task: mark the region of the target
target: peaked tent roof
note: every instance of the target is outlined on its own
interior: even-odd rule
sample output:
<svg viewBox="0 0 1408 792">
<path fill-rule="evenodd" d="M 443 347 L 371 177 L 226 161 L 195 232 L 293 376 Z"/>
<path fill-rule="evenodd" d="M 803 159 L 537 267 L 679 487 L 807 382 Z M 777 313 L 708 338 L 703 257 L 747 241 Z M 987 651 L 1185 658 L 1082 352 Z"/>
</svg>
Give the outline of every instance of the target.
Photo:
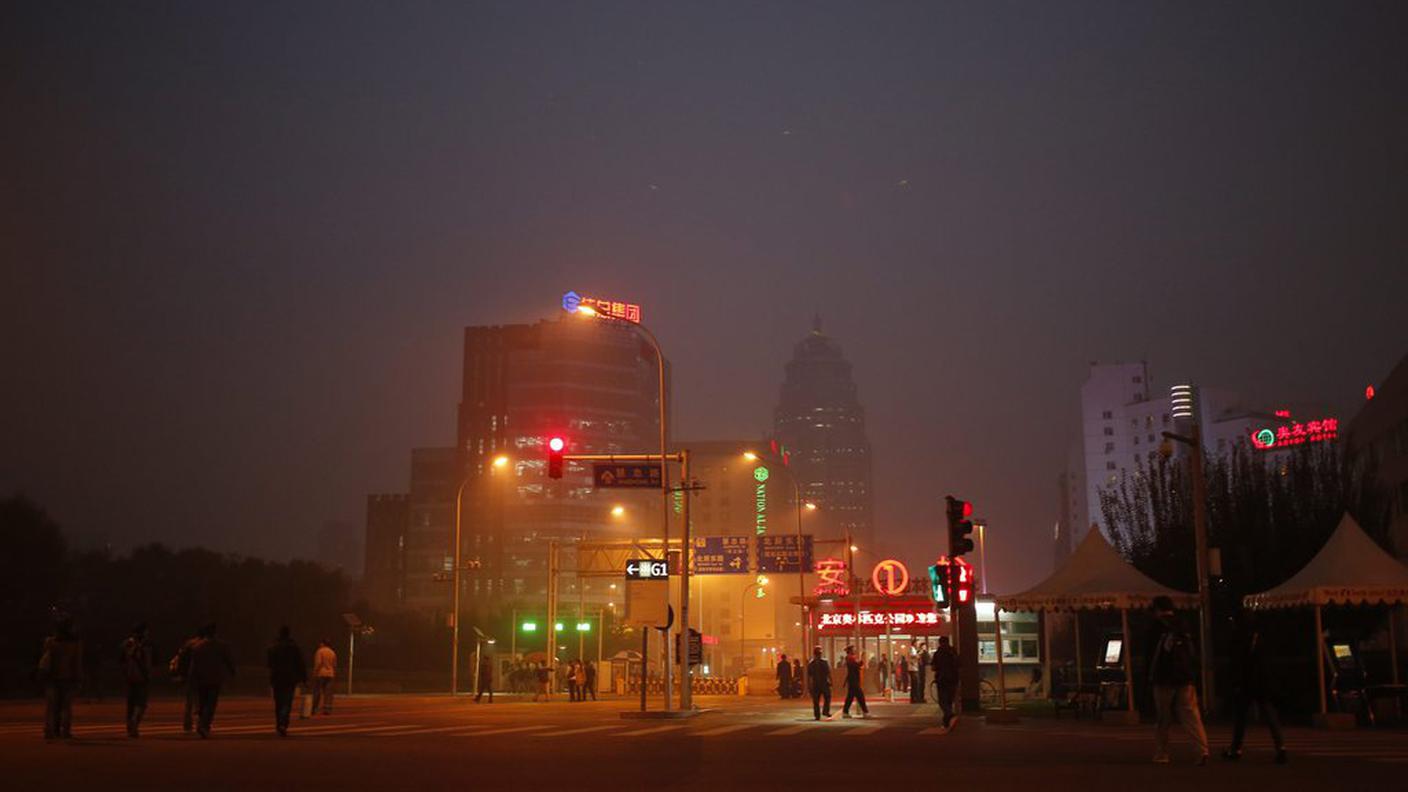
<svg viewBox="0 0 1408 792">
<path fill-rule="evenodd" d="M 1287 581 L 1267 591 L 1246 596 L 1243 605 L 1257 609 L 1333 604 L 1391 604 L 1408 602 L 1408 568 L 1376 544 L 1347 512 L 1324 546 L 1307 565 Z"/>
<path fill-rule="evenodd" d="M 1029 590 L 1017 594 L 995 597 L 996 606 L 1004 610 L 1137 609 L 1147 607 L 1156 596 L 1167 596 L 1180 607 L 1196 607 L 1196 596 L 1161 585 L 1145 575 L 1125 560 L 1109 543 L 1098 528 L 1092 528 L 1064 564 L 1048 578 Z"/>
</svg>

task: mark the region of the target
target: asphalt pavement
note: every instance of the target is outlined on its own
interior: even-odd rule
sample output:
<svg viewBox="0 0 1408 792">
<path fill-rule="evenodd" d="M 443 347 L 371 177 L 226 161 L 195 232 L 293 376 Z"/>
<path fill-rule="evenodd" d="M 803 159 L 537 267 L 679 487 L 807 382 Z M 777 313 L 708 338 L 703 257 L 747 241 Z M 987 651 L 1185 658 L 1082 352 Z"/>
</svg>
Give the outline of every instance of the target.
<svg viewBox="0 0 1408 792">
<path fill-rule="evenodd" d="M 630 700 L 534 703 L 501 695 L 493 705 L 445 696 L 339 697 L 333 715 L 295 721 L 288 739 L 273 734 L 272 707 L 267 699 L 229 698 L 221 702 L 211 740 L 181 732 L 179 699 L 155 699 L 140 740 L 125 737 L 120 701 L 77 704 L 73 740 L 44 741 L 38 701 L 0 703 L 0 764 L 7 789 L 48 791 L 93 786 L 105 789 L 448 789 L 499 783 L 517 789 L 827 789 L 839 784 L 911 784 L 993 790 L 1243 789 L 1258 784 L 1277 789 L 1389 790 L 1402 788 L 1408 768 L 1408 733 L 1394 730 L 1328 731 L 1288 729 L 1291 764 L 1275 766 L 1265 729 L 1253 730 L 1243 760 L 1195 767 L 1193 746 L 1175 730 L 1172 765 L 1152 764 L 1152 726 L 1129 727 L 1066 719 L 1027 718 L 1014 725 L 986 725 L 979 716 L 962 718 L 950 733 L 940 729 L 934 705 L 872 702 L 872 718 L 814 722 L 808 703 L 761 698 L 699 697 L 700 716 L 678 720 L 644 720 L 620 717 L 637 703 Z M 1228 742 L 1228 728 L 1210 729 L 1215 754 Z"/>
</svg>

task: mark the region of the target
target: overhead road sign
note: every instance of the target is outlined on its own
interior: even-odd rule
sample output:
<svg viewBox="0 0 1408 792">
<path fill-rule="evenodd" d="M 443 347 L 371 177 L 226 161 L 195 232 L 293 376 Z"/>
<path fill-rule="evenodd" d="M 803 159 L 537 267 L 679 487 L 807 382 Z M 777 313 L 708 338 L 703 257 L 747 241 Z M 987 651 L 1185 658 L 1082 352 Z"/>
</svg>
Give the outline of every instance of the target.
<svg viewBox="0 0 1408 792">
<path fill-rule="evenodd" d="M 717 537 L 697 537 L 693 539 L 692 574 L 746 574 L 750 572 L 750 536 L 719 536 Z"/>
<path fill-rule="evenodd" d="M 612 463 L 593 463 L 594 484 L 598 488 L 643 488 L 658 489 L 662 487 L 660 462 L 634 462 Z"/>
<path fill-rule="evenodd" d="M 757 537 L 757 570 L 762 573 L 809 573 L 813 571 L 813 537 L 809 535 L 798 536 L 794 534 L 765 534 Z"/>
<path fill-rule="evenodd" d="M 626 562 L 625 573 L 626 580 L 666 580 L 669 576 L 668 562 L 662 559 L 633 559 Z"/>
</svg>

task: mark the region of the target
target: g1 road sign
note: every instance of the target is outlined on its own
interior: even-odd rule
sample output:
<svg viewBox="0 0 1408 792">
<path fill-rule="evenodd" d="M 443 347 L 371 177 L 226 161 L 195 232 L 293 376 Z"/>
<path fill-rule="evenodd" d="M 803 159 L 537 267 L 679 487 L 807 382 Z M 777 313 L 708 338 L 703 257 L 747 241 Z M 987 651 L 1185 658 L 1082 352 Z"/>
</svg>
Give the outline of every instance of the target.
<svg viewBox="0 0 1408 792">
<path fill-rule="evenodd" d="M 594 484 L 598 488 L 661 488 L 661 468 L 659 463 L 643 463 L 593 463 Z"/>
<path fill-rule="evenodd" d="M 630 626 L 651 627 L 667 629 L 673 621 L 673 612 L 668 603 L 669 588 L 668 579 L 663 577 L 656 579 L 627 579 L 625 586 L 626 592 L 626 610 L 624 622 Z"/>
<path fill-rule="evenodd" d="M 692 566 L 692 574 L 747 574 L 750 570 L 749 555 L 750 547 L 749 536 L 722 536 L 720 537 L 698 537 L 693 540 Z"/>
<path fill-rule="evenodd" d="M 765 534 L 757 537 L 758 572 L 785 573 L 811 572 L 813 568 L 813 537 L 809 535 L 798 536 L 794 534 Z"/>
<path fill-rule="evenodd" d="M 885 596 L 901 596 L 907 592 L 909 581 L 909 572 L 902 562 L 892 559 L 886 559 L 878 563 L 874 568 L 872 574 L 872 581 L 875 591 Z"/>
<path fill-rule="evenodd" d="M 667 580 L 669 575 L 668 561 L 661 559 L 631 559 L 625 564 L 626 580 Z"/>
</svg>

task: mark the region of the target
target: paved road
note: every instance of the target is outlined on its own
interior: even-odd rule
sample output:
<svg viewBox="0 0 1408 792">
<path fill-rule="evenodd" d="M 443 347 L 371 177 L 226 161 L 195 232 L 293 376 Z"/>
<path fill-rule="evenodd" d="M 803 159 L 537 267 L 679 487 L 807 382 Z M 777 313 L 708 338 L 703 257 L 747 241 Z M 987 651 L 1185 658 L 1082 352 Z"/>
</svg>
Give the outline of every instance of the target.
<svg viewBox="0 0 1408 792">
<path fill-rule="evenodd" d="M 212 740 L 181 733 L 177 700 L 157 700 L 140 741 L 124 737 L 119 703 L 78 705 L 74 740 L 45 743 L 40 734 L 37 703 L 0 705 L 0 762 L 8 788 L 49 792 L 91 784 L 103 788 L 192 789 L 192 782 L 205 789 L 436 789 L 508 782 L 522 789 L 642 789 L 657 784 L 677 788 L 829 788 L 839 783 L 958 783 L 976 789 L 1231 789 L 1270 783 L 1277 789 L 1398 789 L 1408 769 L 1408 733 L 1393 731 L 1328 733 L 1299 729 L 1290 730 L 1291 766 L 1274 766 L 1264 732 L 1255 733 L 1242 763 L 1193 767 L 1191 746 L 1176 737 L 1174 766 L 1152 765 L 1150 729 L 1031 718 L 1012 726 L 990 726 L 964 718 L 950 735 L 935 727 L 933 707 L 876 703 L 873 718 L 815 723 L 804 708 L 771 700 L 703 697 L 699 704 L 716 710 L 685 721 L 622 720 L 627 701 L 535 704 L 504 699 L 490 706 L 442 697 L 385 696 L 340 699 L 334 715 L 295 722 L 291 738 L 274 736 L 267 701 L 247 698 L 223 700 Z M 1213 729 L 1214 744 L 1226 744 L 1226 729 Z"/>
</svg>

